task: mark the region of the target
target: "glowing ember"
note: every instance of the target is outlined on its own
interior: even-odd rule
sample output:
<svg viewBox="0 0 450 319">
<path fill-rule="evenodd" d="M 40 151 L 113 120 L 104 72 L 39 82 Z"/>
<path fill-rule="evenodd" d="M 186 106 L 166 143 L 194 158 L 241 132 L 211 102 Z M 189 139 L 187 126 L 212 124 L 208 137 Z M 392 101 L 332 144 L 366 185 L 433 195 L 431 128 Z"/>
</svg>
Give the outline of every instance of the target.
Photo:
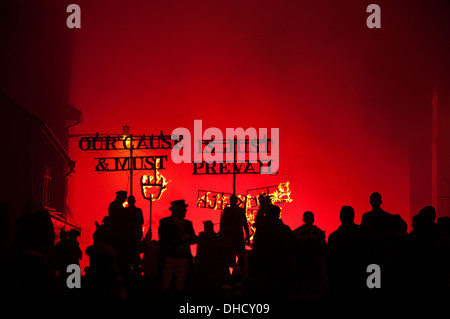
<svg viewBox="0 0 450 319">
<path fill-rule="evenodd" d="M 260 204 L 259 199 L 259 195 L 264 195 L 270 198 L 272 204 L 276 204 L 289 202 L 293 201 L 291 197 L 291 191 L 289 187 L 289 182 L 284 183 L 280 183 L 274 192 L 267 194 L 264 192 L 257 195 L 253 195 L 247 194 L 246 197 L 246 218 L 251 230 L 251 234 L 250 241 L 253 241 L 254 235 L 256 231 L 255 223 L 255 219 L 256 215 L 258 209 L 257 208 Z M 280 207 L 281 211 L 283 209 Z M 280 217 L 281 219 L 281 212 Z"/>
<path fill-rule="evenodd" d="M 146 199 L 159 200 L 164 192 L 166 191 L 167 185 L 170 181 L 166 180 L 166 179 L 157 169 L 154 175 L 143 175 L 141 178 L 141 185 L 143 196 Z M 155 197 L 155 191 L 154 193 L 155 188 L 159 188 Z"/>
<path fill-rule="evenodd" d="M 263 195 L 270 199 L 272 204 L 279 204 L 293 201 L 291 197 L 291 191 L 289 185 L 289 181 L 278 185 L 256 189 L 254 189 L 252 194 L 242 195 L 237 195 L 238 199 L 238 206 L 245 208 L 246 218 L 252 233 L 250 240 L 251 242 L 256 230 L 254 225 L 256 214 L 260 205 L 259 196 Z M 231 194 L 227 193 L 221 193 L 210 191 L 206 191 L 200 190 L 198 194 L 197 203 L 197 207 L 201 208 L 205 208 L 223 211 L 229 204 L 229 201 Z M 275 189 L 273 192 L 270 192 L 270 189 Z"/>
<path fill-rule="evenodd" d="M 131 142 L 131 137 L 126 135 L 123 136 L 123 142 L 124 140 L 127 148 L 130 148 Z"/>
<path fill-rule="evenodd" d="M 277 188 L 278 189 L 274 192 L 269 194 L 272 204 L 283 203 L 288 202 L 292 202 L 292 200 L 290 196 L 291 195 L 291 191 L 289 187 L 289 182 L 285 182 L 287 183 L 280 183 Z"/>
</svg>

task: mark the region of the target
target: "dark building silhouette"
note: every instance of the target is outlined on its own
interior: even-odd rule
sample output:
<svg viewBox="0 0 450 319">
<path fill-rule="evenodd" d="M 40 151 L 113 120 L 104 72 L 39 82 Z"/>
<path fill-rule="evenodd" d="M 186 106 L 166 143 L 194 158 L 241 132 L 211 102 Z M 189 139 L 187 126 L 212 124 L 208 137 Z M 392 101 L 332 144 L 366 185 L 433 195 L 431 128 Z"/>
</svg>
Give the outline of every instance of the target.
<svg viewBox="0 0 450 319">
<path fill-rule="evenodd" d="M 69 90 L 71 77 L 73 33 L 66 26 L 65 16 L 66 3 L 50 1 L 31 2 L 27 1 L 9 1 L 2 5 L 0 12 L 0 70 L 0 122 L 1 134 L 4 138 L 0 163 L 2 174 L 0 185 L 1 200 L 10 205 L 10 231 L 14 235 L 17 219 L 24 214 L 25 205 L 31 198 L 41 201 L 51 214 L 56 234 L 59 235 L 61 226 L 69 231 L 71 217 L 69 207 L 66 201 L 67 181 L 73 171 L 75 163 L 68 154 L 68 128 L 80 122 L 81 112 L 69 104 Z"/>
</svg>

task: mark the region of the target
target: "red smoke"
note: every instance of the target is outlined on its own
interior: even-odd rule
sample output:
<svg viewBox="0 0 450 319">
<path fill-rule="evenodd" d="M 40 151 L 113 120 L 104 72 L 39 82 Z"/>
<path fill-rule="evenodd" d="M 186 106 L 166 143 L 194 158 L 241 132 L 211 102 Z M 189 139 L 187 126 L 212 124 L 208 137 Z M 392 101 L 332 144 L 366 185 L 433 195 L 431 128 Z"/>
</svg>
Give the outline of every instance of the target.
<svg viewBox="0 0 450 319">
<path fill-rule="evenodd" d="M 340 206 L 349 205 L 355 207 L 357 224 L 363 213 L 370 210 L 369 195 L 375 191 L 382 193 L 384 209 L 410 222 L 408 145 L 416 108 L 426 107 L 434 79 L 430 75 L 433 62 L 420 36 L 412 44 L 403 30 L 420 28 L 406 18 L 402 7 L 391 4 L 383 17 L 383 29 L 370 31 L 365 24 L 367 4 L 356 1 L 345 4 L 334 1 L 300 3 L 296 1 L 128 1 L 78 1 L 82 11 L 82 29 L 76 30 L 73 68 L 72 103 L 83 111 L 83 122 L 72 129 L 71 134 L 120 134 L 123 125 L 129 125 L 131 134 L 170 134 L 176 127 L 185 127 L 193 132 L 194 119 L 203 119 L 203 127 L 231 128 L 280 128 L 280 166 L 278 175 L 237 175 L 237 192 L 245 194 L 248 189 L 290 182 L 293 202 L 283 204 L 282 219 L 293 229 L 300 225 L 303 212 L 309 210 L 315 213 L 316 224 L 329 234 L 338 227 Z M 72 217 L 81 227 L 83 248 L 92 243 L 94 221 L 101 221 L 116 190 L 129 189 L 127 173 L 96 173 L 94 156 L 128 156 L 117 152 L 84 152 L 78 149 L 78 138 L 72 138 L 69 152 L 76 161 L 76 171 L 70 178 L 68 194 Z M 170 200 L 185 199 L 189 205 L 187 218 L 193 221 L 196 233 L 203 230 L 202 220 L 219 221 L 219 211 L 196 208 L 197 189 L 232 192 L 232 176 L 193 176 L 192 164 L 174 164 L 169 161 L 167 169 L 161 172 L 170 182 L 161 199 L 153 204 L 153 232 L 156 238 L 159 219 L 169 215 Z M 139 173 L 133 183 L 138 205 L 143 209 L 147 230 L 149 203 L 139 193 Z M 400 57 L 396 48 L 411 48 L 407 57 Z M 170 155 L 163 151 L 152 151 L 152 155 Z M 380 3 L 383 10 L 388 5 Z"/>
</svg>

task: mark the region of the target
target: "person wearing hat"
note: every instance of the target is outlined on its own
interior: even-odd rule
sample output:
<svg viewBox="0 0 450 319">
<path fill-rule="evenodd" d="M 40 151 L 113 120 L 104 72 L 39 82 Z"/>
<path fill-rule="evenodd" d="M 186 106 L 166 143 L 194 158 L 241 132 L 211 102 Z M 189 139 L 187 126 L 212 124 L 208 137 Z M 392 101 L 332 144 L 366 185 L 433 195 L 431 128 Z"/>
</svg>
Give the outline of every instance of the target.
<svg viewBox="0 0 450 319">
<path fill-rule="evenodd" d="M 134 196 L 128 196 L 128 207 L 125 208 L 125 222 L 126 230 L 125 232 L 126 236 L 125 240 L 127 249 L 126 254 L 127 263 L 130 264 L 133 270 L 136 274 L 140 275 L 141 271 L 140 267 L 141 261 L 139 248 L 143 234 L 142 229 L 144 222 L 143 213 L 141 208 L 135 206 L 136 201 Z"/>
<path fill-rule="evenodd" d="M 115 200 L 109 204 L 108 210 L 108 214 L 110 218 L 114 220 L 115 219 L 119 216 L 122 216 L 124 211 L 123 203 L 126 201 L 127 197 L 127 192 L 125 191 L 117 191 Z"/>
<path fill-rule="evenodd" d="M 158 231 L 160 245 L 160 259 L 162 263 L 161 291 L 166 294 L 169 293 L 173 278 L 175 281 L 174 286 L 177 294 L 181 294 L 185 289 L 185 284 L 190 264 L 192 263 L 192 255 L 190 245 L 197 243 L 197 237 L 194 231 L 193 226 L 191 221 L 185 219 L 188 205 L 182 200 L 172 201 L 169 209 L 172 213 L 171 216 L 160 219 Z"/>
</svg>

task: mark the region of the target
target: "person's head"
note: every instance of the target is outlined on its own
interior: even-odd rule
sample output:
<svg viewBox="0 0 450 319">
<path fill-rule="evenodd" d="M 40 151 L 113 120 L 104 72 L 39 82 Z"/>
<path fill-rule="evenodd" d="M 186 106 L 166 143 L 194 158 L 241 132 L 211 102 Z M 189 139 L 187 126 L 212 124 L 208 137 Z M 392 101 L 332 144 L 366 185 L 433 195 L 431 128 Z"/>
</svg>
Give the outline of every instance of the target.
<svg viewBox="0 0 450 319">
<path fill-rule="evenodd" d="M 204 231 L 210 233 L 214 232 L 214 225 L 212 221 L 210 220 L 208 220 L 203 222 L 204 227 Z"/>
<path fill-rule="evenodd" d="M 432 206 L 427 206 L 420 210 L 419 214 L 423 216 L 423 220 L 425 224 L 429 225 L 434 223 L 436 219 L 436 211 L 434 207 Z"/>
<path fill-rule="evenodd" d="M 62 241 L 67 240 L 68 236 L 68 233 L 64 230 L 66 229 L 61 228 L 60 233 L 60 240 Z"/>
<path fill-rule="evenodd" d="M 353 207 L 349 206 L 343 206 L 340 211 L 340 220 L 343 225 L 353 224 L 354 223 L 355 213 Z"/>
<path fill-rule="evenodd" d="M 373 209 L 379 209 L 382 203 L 382 198 L 380 193 L 376 192 L 375 192 L 370 195 L 370 203 Z"/>
<path fill-rule="evenodd" d="M 279 207 L 275 205 L 269 205 L 267 209 L 266 214 L 267 218 L 274 220 L 279 220 L 280 218 L 281 211 L 280 207 Z"/>
<path fill-rule="evenodd" d="M 269 203 L 269 199 L 267 195 L 268 194 L 260 194 L 258 197 L 259 203 L 261 207 L 266 207 Z"/>
<path fill-rule="evenodd" d="M 127 201 L 129 205 L 130 206 L 134 206 L 136 202 L 135 197 L 133 196 L 129 196 Z"/>
<path fill-rule="evenodd" d="M 90 273 L 93 276 L 103 278 L 109 280 L 113 280 L 116 272 L 116 250 L 111 246 L 107 244 L 101 243 L 97 243 L 90 246 L 86 249 L 86 253 L 89 257 L 89 261 Z"/>
<path fill-rule="evenodd" d="M 177 200 L 171 202 L 171 207 L 168 209 L 172 211 L 172 215 L 175 217 L 179 218 L 184 219 L 186 215 L 188 205 L 186 203 L 185 205 L 185 200 Z"/>
<path fill-rule="evenodd" d="M 127 199 L 127 192 L 125 191 L 117 191 L 116 194 L 116 200 L 122 203 Z"/>
<path fill-rule="evenodd" d="M 236 194 L 232 194 L 230 197 L 230 205 L 233 206 L 237 206 L 238 200 L 238 198 Z"/>
<path fill-rule="evenodd" d="M 305 211 L 303 215 L 303 221 L 305 224 L 305 225 L 309 226 L 313 225 L 314 221 L 314 214 L 310 211 Z"/>
</svg>

